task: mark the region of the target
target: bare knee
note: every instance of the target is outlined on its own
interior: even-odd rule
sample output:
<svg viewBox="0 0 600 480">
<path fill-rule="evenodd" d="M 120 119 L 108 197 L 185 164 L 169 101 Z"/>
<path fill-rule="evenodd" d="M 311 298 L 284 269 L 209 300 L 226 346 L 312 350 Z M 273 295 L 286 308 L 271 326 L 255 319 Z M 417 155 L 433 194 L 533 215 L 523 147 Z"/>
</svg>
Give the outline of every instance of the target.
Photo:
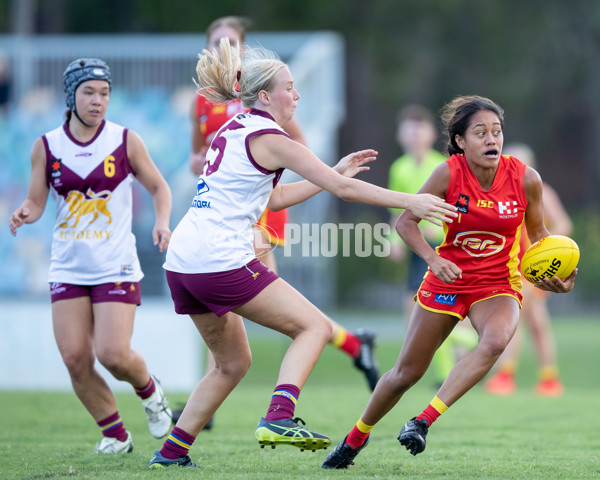
<svg viewBox="0 0 600 480">
<path fill-rule="evenodd" d="M 311 337 L 316 341 L 320 341 L 324 344 L 328 343 L 331 339 L 332 333 L 332 324 L 330 320 L 323 315 L 313 318 L 307 330 L 310 332 Z"/>
<path fill-rule="evenodd" d="M 511 339 L 507 339 L 498 337 L 494 337 L 492 338 L 488 338 L 480 339 L 477 349 L 479 353 L 491 359 L 497 359 L 503 352 Z"/>
<path fill-rule="evenodd" d="M 389 388 L 397 395 L 401 395 L 409 389 L 422 378 L 427 368 L 422 368 L 418 366 L 400 366 L 399 368 L 395 368 L 386 373 L 383 378 Z"/>
<path fill-rule="evenodd" d="M 236 384 L 242 380 L 250 367 L 252 362 L 252 356 L 249 348 L 242 352 L 236 351 L 235 357 L 227 360 L 216 361 L 214 369 L 215 373 L 226 377 Z"/>
<path fill-rule="evenodd" d="M 79 383 L 82 382 L 91 375 L 94 367 L 94 358 L 85 352 L 62 352 L 62 358 L 65 365 L 73 382 Z"/>
<path fill-rule="evenodd" d="M 121 379 L 125 378 L 128 368 L 128 360 L 130 351 L 124 351 L 120 349 L 108 348 L 97 351 L 97 359 L 116 379 Z"/>
<path fill-rule="evenodd" d="M 320 338 L 324 344 L 330 342 L 332 335 L 332 325 L 331 321 L 327 318 L 323 316 L 322 318 L 319 318 L 319 321 L 314 323 L 316 324 L 312 327 L 316 330 L 314 332 L 315 338 Z"/>
<path fill-rule="evenodd" d="M 321 343 L 324 345 L 331 340 L 332 332 L 332 323 L 328 318 L 321 314 L 310 318 L 309 322 L 296 323 L 293 327 L 285 332 L 290 338 L 295 339 L 302 334 L 309 335 L 315 343 Z"/>
</svg>

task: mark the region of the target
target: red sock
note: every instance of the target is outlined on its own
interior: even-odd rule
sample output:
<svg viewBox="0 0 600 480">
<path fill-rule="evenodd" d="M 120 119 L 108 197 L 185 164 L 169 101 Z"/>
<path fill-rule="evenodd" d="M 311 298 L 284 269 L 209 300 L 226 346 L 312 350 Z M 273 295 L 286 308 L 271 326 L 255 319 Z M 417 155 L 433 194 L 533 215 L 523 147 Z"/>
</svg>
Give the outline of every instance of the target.
<svg viewBox="0 0 600 480">
<path fill-rule="evenodd" d="M 349 445 L 352 449 L 356 449 L 363 445 L 370 433 L 371 432 L 364 433 L 359 430 L 356 425 L 355 425 L 351 431 L 348 435 L 346 439 L 345 444 Z"/>
<path fill-rule="evenodd" d="M 439 412 L 430 404 L 426 408 L 416 419 L 419 420 L 424 419 L 428 422 L 428 426 L 431 426 L 434 421 L 442 414 Z"/>
<path fill-rule="evenodd" d="M 335 345 L 341 350 L 345 352 L 350 356 L 355 359 L 360 355 L 361 343 L 359 339 L 349 331 L 343 330 L 345 335 L 341 343 L 337 343 L 341 340 L 336 339 Z"/>
<path fill-rule="evenodd" d="M 196 437 L 192 436 L 183 430 L 177 427 L 174 427 L 171 433 L 165 441 L 160 451 L 162 456 L 169 459 L 174 459 L 183 457 L 187 455 Z"/>
<path fill-rule="evenodd" d="M 281 384 L 276 387 L 267 413 L 264 420 L 271 421 L 294 417 L 295 408 L 300 391 L 300 390 L 297 386 L 290 384 Z"/>
<path fill-rule="evenodd" d="M 104 437 L 115 438 L 123 443 L 127 438 L 127 432 L 122 421 L 120 416 L 117 411 L 112 415 L 98 422 L 97 423 L 101 430 Z"/>
<path fill-rule="evenodd" d="M 144 400 L 150 397 L 155 391 L 155 384 L 153 379 L 151 375 L 149 382 L 144 387 L 140 388 L 134 387 L 135 393 L 143 400 Z"/>
</svg>

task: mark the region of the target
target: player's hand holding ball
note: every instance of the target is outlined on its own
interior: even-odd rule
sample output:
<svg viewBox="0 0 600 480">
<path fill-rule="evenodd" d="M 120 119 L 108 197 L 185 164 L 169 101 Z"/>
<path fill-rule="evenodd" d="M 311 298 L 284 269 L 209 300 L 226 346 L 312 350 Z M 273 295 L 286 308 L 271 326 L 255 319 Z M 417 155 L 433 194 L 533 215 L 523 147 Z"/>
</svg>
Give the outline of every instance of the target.
<svg viewBox="0 0 600 480">
<path fill-rule="evenodd" d="M 521 261 L 521 270 L 525 278 L 530 282 L 542 289 L 558 293 L 564 293 L 573 290 L 580 253 L 578 246 L 571 238 L 560 235 L 550 235 L 532 244 L 525 253 Z"/>
</svg>

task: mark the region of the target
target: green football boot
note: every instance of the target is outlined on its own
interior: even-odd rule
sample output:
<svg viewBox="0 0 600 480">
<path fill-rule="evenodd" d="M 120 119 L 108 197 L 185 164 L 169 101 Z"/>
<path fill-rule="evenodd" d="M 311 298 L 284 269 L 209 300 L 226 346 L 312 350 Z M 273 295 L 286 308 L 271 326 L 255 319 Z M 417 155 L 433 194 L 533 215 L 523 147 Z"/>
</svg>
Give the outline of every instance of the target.
<svg viewBox="0 0 600 480">
<path fill-rule="evenodd" d="M 305 421 L 297 417 L 293 419 L 290 418 L 271 421 L 267 421 L 263 418 L 260 419 L 255 435 L 261 447 L 270 446 L 274 449 L 278 445 L 290 445 L 300 449 L 301 451 L 308 450 L 315 451 L 321 449 L 326 449 L 331 443 L 331 439 L 324 435 L 309 430 L 298 424 L 305 425 Z"/>
</svg>

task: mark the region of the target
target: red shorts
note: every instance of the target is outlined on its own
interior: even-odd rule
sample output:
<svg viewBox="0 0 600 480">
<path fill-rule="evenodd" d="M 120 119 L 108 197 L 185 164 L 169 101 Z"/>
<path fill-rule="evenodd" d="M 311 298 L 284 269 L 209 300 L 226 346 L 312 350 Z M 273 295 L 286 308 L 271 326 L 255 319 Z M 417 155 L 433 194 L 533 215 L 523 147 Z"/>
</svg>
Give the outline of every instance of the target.
<svg viewBox="0 0 600 480">
<path fill-rule="evenodd" d="M 476 303 L 497 296 L 509 296 L 515 298 L 521 307 L 523 298 L 521 293 L 516 290 L 509 288 L 490 290 L 489 288 L 473 289 L 467 293 L 436 293 L 432 291 L 423 289 L 423 284 L 416 295 L 417 302 L 425 309 L 429 311 L 455 316 L 462 320 L 467 316 L 471 307 Z"/>
<path fill-rule="evenodd" d="M 271 211 L 267 207 L 255 225 L 264 232 L 269 242 L 273 245 L 282 246 L 285 242 L 285 225 L 288 221 L 288 213 L 287 209 L 275 212 Z"/>
<path fill-rule="evenodd" d="M 222 272 L 191 274 L 173 272 L 166 270 L 167 280 L 175 306 L 176 314 L 201 314 L 212 312 L 220 316 L 250 301 L 267 286 L 279 277 L 258 260 L 254 259 L 242 268 Z"/>
<path fill-rule="evenodd" d="M 116 302 L 141 305 L 141 282 L 115 282 L 97 285 L 76 285 L 63 283 L 51 282 L 50 285 L 51 303 L 61 300 L 89 296 L 92 303 L 112 302 Z"/>
</svg>

